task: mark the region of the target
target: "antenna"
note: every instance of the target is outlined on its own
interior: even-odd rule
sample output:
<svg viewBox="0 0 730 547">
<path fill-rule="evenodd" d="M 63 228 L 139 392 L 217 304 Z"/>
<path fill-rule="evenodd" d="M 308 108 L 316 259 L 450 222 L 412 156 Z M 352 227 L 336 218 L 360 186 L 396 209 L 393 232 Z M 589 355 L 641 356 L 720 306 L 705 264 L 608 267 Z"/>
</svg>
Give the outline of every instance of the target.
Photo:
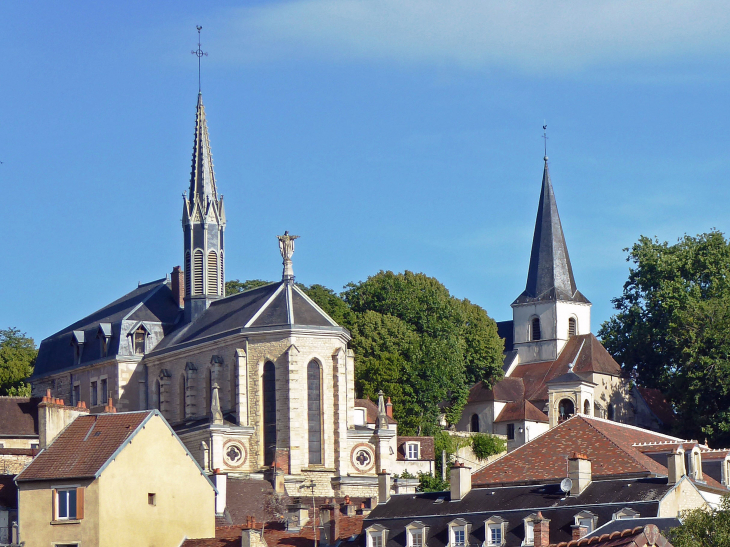
<svg viewBox="0 0 730 547">
<path fill-rule="evenodd" d="M 571 490 L 573 485 L 572 481 L 568 476 L 561 481 L 560 486 L 561 490 L 566 494 L 569 494 Z"/>
<path fill-rule="evenodd" d="M 544 121 L 543 129 L 544 133 L 543 132 L 544 146 L 544 158 L 546 162 L 547 160 L 547 142 L 548 138 L 546 134 L 547 125 Z"/>
<path fill-rule="evenodd" d="M 208 52 L 203 52 L 201 46 L 201 40 L 200 36 L 201 34 L 202 26 L 198 25 L 196 27 L 198 34 L 198 49 L 191 51 L 191 54 L 196 55 L 198 59 L 199 87 L 199 94 L 201 91 L 201 56 L 208 56 Z"/>
</svg>

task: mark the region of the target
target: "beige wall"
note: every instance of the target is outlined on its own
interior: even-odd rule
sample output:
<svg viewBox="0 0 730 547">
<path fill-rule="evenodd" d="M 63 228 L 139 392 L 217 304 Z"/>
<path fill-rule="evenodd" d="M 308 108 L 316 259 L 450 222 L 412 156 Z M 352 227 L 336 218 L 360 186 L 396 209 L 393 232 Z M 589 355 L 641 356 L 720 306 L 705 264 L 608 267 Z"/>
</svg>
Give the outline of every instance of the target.
<svg viewBox="0 0 730 547">
<path fill-rule="evenodd" d="M 675 488 L 671 491 L 661 500 L 657 517 L 680 517 L 682 511 L 700 508 L 707 507 L 707 503 L 692 483 L 685 477 L 679 482 Z"/>
<path fill-rule="evenodd" d="M 165 547 L 177 547 L 184 538 L 198 538 L 213 537 L 215 532 L 215 494 L 212 486 L 187 454 L 181 444 L 159 417 L 155 415 L 104 471 L 98 480 L 100 501 L 99 519 L 100 525 L 99 546 L 131 545 Z M 148 493 L 156 493 L 156 506 L 148 505 Z"/>
<path fill-rule="evenodd" d="M 98 482 L 87 481 L 60 481 L 33 483 L 19 483 L 19 513 L 18 511 L 20 540 L 25 543 L 25 547 L 49 547 L 55 543 L 74 542 L 80 542 L 83 547 L 100 545 L 99 538 L 99 520 L 98 516 L 99 500 L 99 493 Z M 78 521 L 64 522 L 53 524 L 52 503 L 53 488 L 72 487 L 81 487 L 85 487 L 84 500 L 84 518 Z"/>
<path fill-rule="evenodd" d="M 28 437 L 24 438 L 20 437 L 10 437 L 0 438 L 0 444 L 4 448 L 11 448 L 30 449 L 32 444 L 38 445 L 40 439 L 36 436 L 34 437 Z"/>
</svg>

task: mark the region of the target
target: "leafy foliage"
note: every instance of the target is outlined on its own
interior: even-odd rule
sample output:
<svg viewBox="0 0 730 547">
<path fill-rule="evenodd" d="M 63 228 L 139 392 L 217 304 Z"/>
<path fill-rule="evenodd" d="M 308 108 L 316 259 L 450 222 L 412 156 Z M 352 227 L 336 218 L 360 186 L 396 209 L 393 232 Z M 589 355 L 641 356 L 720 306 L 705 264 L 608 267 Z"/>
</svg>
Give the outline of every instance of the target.
<svg viewBox="0 0 730 547">
<path fill-rule="evenodd" d="M 233 280 L 226 281 L 225 285 L 226 295 L 229 296 L 243 292 L 247 290 L 270 284 L 272 282 L 260 280 L 249 280 L 242 282 L 237 279 Z"/>
<path fill-rule="evenodd" d="M 682 524 L 669 532 L 668 538 L 675 547 L 730 547 L 730 497 L 726 496 L 722 498 L 721 506 L 717 509 L 696 509 L 682 513 Z"/>
<path fill-rule="evenodd" d="M 472 450 L 479 460 L 485 460 L 491 456 L 499 454 L 506 451 L 506 440 L 503 439 L 497 436 L 484 433 L 474 433 L 470 438 Z"/>
<path fill-rule="evenodd" d="M 418 477 L 419 479 L 419 487 L 416 489 L 420 492 L 440 492 L 449 490 L 451 484 L 447 481 L 442 481 L 440 475 L 433 475 L 426 473 L 419 473 Z"/>
<path fill-rule="evenodd" d="M 25 396 L 30 396 L 30 385 L 24 381 L 32 374 L 36 358 L 38 353 L 33 339 L 28 337 L 18 329 L 12 327 L 0 331 L 0 395 Z"/>
<path fill-rule="evenodd" d="M 721 232 L 713 231 L 696 237 L 686 236 L 673 245 L 643 237 L 629 250 L 627 259 L 632 265 L 621 296 L 612 300 L 617 313 L 602 325 L 599 334 L 606 347 L 622 366 L 625 373 L 643 385 L 660 389 L 677 411 L 677 433 L 688 438 L 709 437 L 714 443 L 725 444 L 730 443 L 730 338 L 727 334 L 730 330 L 730 245 Z"/>
</svg>

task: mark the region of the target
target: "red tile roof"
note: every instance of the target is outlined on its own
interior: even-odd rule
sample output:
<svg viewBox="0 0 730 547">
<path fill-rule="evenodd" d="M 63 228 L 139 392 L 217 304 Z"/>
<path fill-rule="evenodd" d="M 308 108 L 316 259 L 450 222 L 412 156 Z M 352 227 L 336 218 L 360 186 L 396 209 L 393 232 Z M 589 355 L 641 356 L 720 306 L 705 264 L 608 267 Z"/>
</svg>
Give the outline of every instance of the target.
<svg viewBox="0 0 730 547">
<path fill-rule="evenodd" d="M 435 451 L 434 438 L 432 437 L 418 436 L 397 436 L 397 460 L 401 461 L 406 460 L 405 447 L 405 443 L 411 441 L 420 442 L 420 449 L 419 460 L 431 461 L 435 460 Z"/>
<path fill-rule="evenodd" d="M 517 401 L 524 397 L 525 391 L 523 382 L 521 378 L 506 377 L 496 383 L 491 389 L 487 388 L 483 382 L 479 382 L 471 388 L 468 398 L 468 403 L 499 401 Z"/>
<path fill-rule="evenodd" d="M 566 476 L 566 457 L 574 452 L 585 453 L 592 462 L 592 473 L 594 477 L 628 474 L 650 474 L 667 475 L 666 468 L 635 448 L 633 443 L 648 442 L 675 441 L 680 439 L 605 420 L 576 415 L 492 463 L 473 475 L 472 480 L 474 485 L 513 482 L 559 480 Z"/>
<path fill-rule="evenodd" d="M 79 416 L 65 428 L 53 442 L 35 458 L 31 464 L 17 477 L 18 482 L 26 481 L 49 480 L 71 478 L 86 478 L 95 477 L 97 473 L 115 453 L 134 433 L 140 425 L 153 415 L 154 411 L 88 415 Z"/>
<path fill-rule="evenodd" d="M 38 403 L 42 402 L 39 398 L 18 397 L 0 397 L 0 436 L 38 436 Z"/>
<path fill-rule="evenodd" d="M 354 406 L 364 408 L 366 409 L 366 422 L 369 424 L 375 424 L 377 420 L 378 412 L 378 408 L 377 404 L 372 401 L 368 399 L 355 399 L 355 403 Z M 390 417 L 386 417 L 389 424 L 395 424 L 398 422 L 396 420 Z"/>
<path fill-rule="evenodd" d="M 599 537 L 593 537 L 550 545 L 550 547 L 626 547 L 642 547 L 648 545 L 662 547 L 672 547 L 672 545 L 660 532 L 656 525 L 650 524 L 643 527 L 640 526 L 635 528 L 609 534 L 604 534 Z"/>
<path fill-rule="evenodd" d="M 522 400 L 522 401 L 507 403 L 499 415 L 494 421 L 496 423 L 502 422 L 523 421 L 528 421 L 545 423 L 549 422 L 548 416 L 528 401 Z"/>
</svg>

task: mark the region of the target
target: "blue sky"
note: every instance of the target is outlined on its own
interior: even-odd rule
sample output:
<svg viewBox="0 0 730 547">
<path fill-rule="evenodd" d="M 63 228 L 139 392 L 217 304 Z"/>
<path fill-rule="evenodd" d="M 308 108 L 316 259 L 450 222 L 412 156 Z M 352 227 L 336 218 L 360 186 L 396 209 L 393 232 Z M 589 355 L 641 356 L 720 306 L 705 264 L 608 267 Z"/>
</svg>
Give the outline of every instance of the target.
<svg viewBox="0 0 730 547">
<path fill-rule="evenodd" d="M 227 201 L 227 278 L 277 280 L 282 272 L 275 236 L 286 230 L 301 235 L 293 261 L 298 281 L 339 289 L 383 269 L 420 271 L 439 279 L 453 294 L 481 305 L 498 321 L 512 317 L 509 305 L 524 288 L 542 172 L 542 123 L 547 120 L 551 174 L 578 287 L 593 303 L 593 331 L 612 314 L 610 299 L 620 294 L 628 269 L 623 250 L 643 234 L 671 241 L 714 228 L 728 231 L 730 148 L 730 12 L 721 1 L 544 1 L 319 0 L 232 3 L 199 1 L 191 2 L 4 2 L 0 5 L 3 45 L 0 175 L 3 252 L 0 256 L 0 328 L 15 326 L 40 340 L 146 281 L 159 278 L 182 262 L 181 197 L 189 181 L 197 84 L 195 24 L 203 25 L 203 88 L 219 190 Z"/>
</svg>

